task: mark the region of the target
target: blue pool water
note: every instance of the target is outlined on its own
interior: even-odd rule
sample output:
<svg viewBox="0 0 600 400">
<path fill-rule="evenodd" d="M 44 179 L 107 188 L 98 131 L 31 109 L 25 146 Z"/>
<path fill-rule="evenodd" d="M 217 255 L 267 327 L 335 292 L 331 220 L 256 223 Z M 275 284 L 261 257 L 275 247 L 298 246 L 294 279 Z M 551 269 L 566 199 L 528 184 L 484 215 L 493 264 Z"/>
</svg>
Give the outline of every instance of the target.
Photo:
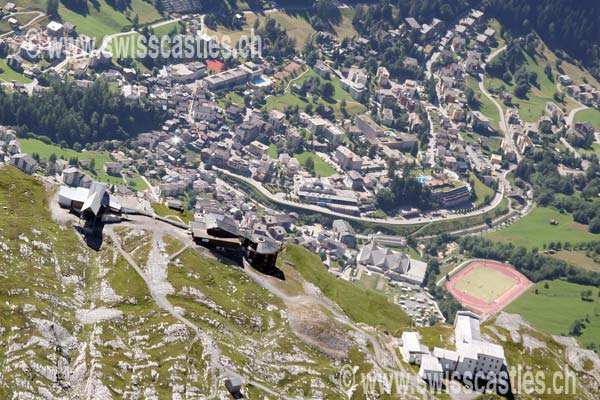
<svg viewBox="0 0 600 400">
<path fill-rule="evenodd" d="M 261 87 L 268 86 L 271 84 L 271 80 L 269 78 L 261 76 L 257 77 L 251 82 L 256 86 Z"/>
<path fill-rule="evenodd" d="M 421 176 L 416 178 L 417 181 L 422 184 L 433 179 L 433 177 L 429 176 Z"/>
</svg>

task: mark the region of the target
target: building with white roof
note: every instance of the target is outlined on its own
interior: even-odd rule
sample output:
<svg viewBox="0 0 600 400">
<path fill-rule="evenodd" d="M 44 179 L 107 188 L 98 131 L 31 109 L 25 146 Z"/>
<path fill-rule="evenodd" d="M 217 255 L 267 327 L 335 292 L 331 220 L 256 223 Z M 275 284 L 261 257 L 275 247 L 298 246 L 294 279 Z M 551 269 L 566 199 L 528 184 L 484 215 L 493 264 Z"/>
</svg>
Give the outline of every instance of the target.
<svg viewBox="0 0 600 400">
<path fill-rule="evenodd" d="M 403 332 L 402 337 L 402 346 L 400 350 L 406 362 L 421 366 L 418 376 L 430 383 L 441 382 L 442 374 L 455 372 L 459 377 L 473 377 L 478 376 L 489 379 L 491 375 L 498 378 L 502 370 L 506 368 L 506 361 L 503 347 L 485 340 L 481 336 L 479 316 L 469 311 L 458 311 L 454 322 L 456 351 L 435 347 L 431 354 L 426 346 L 420 344 L 417 332 Z"/>
<path fill-rule="evenodd" d="M 423 356 L 431 354 L 430 353 L 426 346 L 420 344 L 420 341 L 417 332 L 403 332 L 401 339 L 402 339 L 402 346 L 400 350 L 402 354 L 405 361 L 411 364 L 420 365 L 422 360 Z"/>
<path fill-rule="evenodd" d="M 452 371 L 456 370 L 456 368 L 459 358 L 459 354 L 455 351 L 434 347 L 433 355 L 438 359 L 442 367 L 444 372 Z"/>
<path fill-rule="evenodd" d="M 55 21 L 51 21 L 47 26 L 47 32 L 49 36 L 55 37 L 59 37 L 63 35 L 64 31 L 64 26 L 60 23 Z"/>
<path fill-rule="evenodd" d="M 498 374 L 506 364 L 504 351 L 502 346 L 482 340 L 480 330 L 480 317 L 469 311 L 459 311 L 455 319 L 455 338 L 456 350 L 459 356 L 457 364 L 456 371 L 463 377 L 466 373 L 475 374 L 480 373 L 486 375 L 491 372 Z"/>
<path fill-rule="evenodd" d="M 61 207 L 66 208 L 78 213 L 85 219 L 94 219 L 100 216 L 104 211 L 121 212 L 121 205 L 116 199 L 110 196 L 105 183 L 93 182 L 90 188 L 61 186 L 58 195 L 58 202 Z"/>
<path fill-rule="evenodd" d="M 423 355 L 419 371 L 419 376 L 425 381 L 432 385 L 436 386 L 441 387 L 441 383 L 443 378 L 443 373 L 444 371 L 440 362 L 435 356 L 429 355 Z"/>
</svg>

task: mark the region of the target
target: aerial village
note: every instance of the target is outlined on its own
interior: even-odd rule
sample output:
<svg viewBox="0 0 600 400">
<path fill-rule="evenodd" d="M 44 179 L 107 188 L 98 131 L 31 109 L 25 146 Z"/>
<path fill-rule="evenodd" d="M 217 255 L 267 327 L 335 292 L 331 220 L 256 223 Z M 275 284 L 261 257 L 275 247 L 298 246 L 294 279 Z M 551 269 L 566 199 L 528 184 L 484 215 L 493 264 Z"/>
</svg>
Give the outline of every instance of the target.
<svg viewBox="0 0 600 400">
<path fill-rule="evenodd" d="M 113 143 L 109 161 L 94 167 L 111 179 L 103 183 L 83 152 L 74 160 L 23 153 L 16 131 L 0 126 L 0 159 L 26 173 L 38 175 L 59 185 L 55 201 L 63 208 L 79 216 L 87 228 L 135 217 L 159 219 L 190 235 L 196 243 L 232 257 L 238 256 L 265 273 L 274 272 L 278 253 L 285 242 L 296 243 L 321 256 L 331 275 L 350 281 L 377 274 L 402 291 L 395 299 L 414 321 L 415 326 L 427 326 L 444 319 L 434 297 L 423 287 L 428 265 L 406 252 L 407 240 L 375 230 L 368 234 L 357 232 L 354 221 L 377 223 L 427 222 L 482 214 L 496 207 L 504 197 L 514 198 L 522 211 L 532 202 L 528 188 L 514 187 L 505 177 L 517 161 L 542 144 L 545 134 L 561 134 L 560 141 L 578 155 L 574 141 L 598 134 L 589 122 L 575 122 L 551 101 L 537 122 L 523 122 L 509 92 L 493 93 L 494 101 L 503 113 L 496 123 L 469 105 L 466 82 L 477 81 L 498 47 L 498 34 L 481 11 L 473 10 L 455 26 L 447 26 L 440 20 L 420 21 L 410 18 L 384 35 L 414 40 L 414 56 L 403 59 L 405 69 L 415 72 L 415 78 L 395 81 L 383 65 L 371 74 L 365 66 L 365 59 L 378 56 L 376 50 L 363 51 L 366 39 L 358 36 L 342 43 L 326 32 L 320 32 L 317 45 L 318 60 L 309 62 L 298 55 L 280 65 L 257 57 L 229 68 L 219 60 L 195 61 L 169 65 L 142 73 L 131 67 L 116 67 L 108 46 L 86 52 L 90 39 L 77 33 L 77 26 L 51 21 L 35 39 L 26 35 L 13 20 L 15 34 L 0 40 L 0 48 L 8 52 L 8 66 L 32 78 L 48 73 L 71 77 L 81 87 L 90 87 L 97 78 L 107 81 L 131 102 L 150 101 L 160 105 L 170 115 L 160 130 L 145 131 L 128 143 Z M 485 341 L 479 330 L 480 318 L 472 312 L 460 311 L 455 321 L 455 349 L 427 348 L 421 345 L 417 332 L 405 332 L 401 339 L 401 351 L 406 361 L 420 366 L 420 377 L 435 382 L 447 371 L 495 373 L 507 367 L 502 347 Z M 294 81 L 305 73 L 314 73 L 320 80 L 337 82 L 349 97 L 343 104 L 357 111 L 338 116 L 333 110 L 263 108 L 261 101 L 286 94 L 319 97 L 308 87 Z M 401 176 L 405 165 L 414 169 L 419 184 L 430 189 L 435 208 L 406 207 L 383 213 L 377 194 L 389 188 L 395 176 Z M 567 95 L 588 107 L 600 107 L 600 91 L 589 84 L 574 84 L 567 74 L 557 77 Z M 43 57 L 52 51 L 50 37 L 77 36 L 81 45 L 64 48 L 59 62 L 50 64 Z M 11 82 L 2 84 L 9 90 L 31 94 L 45 89 L 42 85 Z M 492 189 L 492 195 L 478 202 L 473 179 Z M 180 19 L 193 34 L 200 27 L 200 16 L 192 15 Z M 186 219 L 160 216 L 155 205 L 191 216 Z M 330 225 L 305 217 L 303 211 L 325 215 L 332 221 Z M 589 161 L 583 160 L 581 167 L 562 166 L 565 173 L 580 174 Z M 430 90 L 435 90 L 439 106 L 427 99 Z M 170 8 L 186 7 L 187 3 L 170 1 Z M 242 101 L 234 103 L 226 96 L 232 92 Z M 424 62 L 435 52 L 437 57 L 423 68 Z M 426 79 L 435 79 L 435 87 L 428 88 Z M 331 59 L 344 59 L 344 63 L 333 63 Z M 406 121 L 398 122 L 400 115 L 407 115 Z M 35 48 L 39 58 L 30 57 Z"/>
</svg>

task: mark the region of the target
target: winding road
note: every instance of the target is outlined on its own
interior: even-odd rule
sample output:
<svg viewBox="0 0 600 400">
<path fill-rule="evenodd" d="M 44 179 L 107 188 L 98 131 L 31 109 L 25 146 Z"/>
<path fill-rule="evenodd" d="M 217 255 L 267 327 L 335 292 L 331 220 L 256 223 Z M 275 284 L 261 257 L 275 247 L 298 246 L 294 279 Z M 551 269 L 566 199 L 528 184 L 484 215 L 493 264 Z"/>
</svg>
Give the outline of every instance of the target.
<svg viewBox="0 0 600 400">
<path fill-rule="evenodd" d="M 590 107 L 583 105 L 580 106 L 571 110 L 566 118 L 566 122 L 567 126 L 572 127 L 573 125 L 575 116 L 578 112 L 583 111 L 590 108 Z"/>
<path fill-rule="evenodd" d="M 508 126 L 502 106 L 498 102 L 487 90 L 484 83 L 484 75 L 482 72 L 479 76 L 479 83 L 478 81 L 479 90 L 494 104 L 498 111 L 500 120 L 499 122 L 499 126 L 510 146 L 512 151 L 516 154 L 517 160 L 519 162 L 521 161 L 522 157 L 517 148 L 517 147 L 509 133 Z M 489 54 L 485 60 L 486 64 L 490 62 L 508 47 L 506 45 L 497 49 L 493 52 Z M 485 69 L 485 64 L 481 66 Z"/>
<path fill-rule="evenodd" d="M 270 192 L 260 183 L 250 178 L 231 173 L 230 171 L 213 166 L 214 169 L 224 174 L 243 181 L 251 186 L 265 196 L 271 201 L 278 204 L 305 210 L 344 219 L 370 223 L 376 223 L 399 226 L 402 225 L 410 225 L 434 222 L 439 221 L 456 220 L 474 216 L 482 215 L 496 208 L 501 203 L 503 196 L 503 187 L 497 191 L 492 201 L 487 205 L 477 210 L 463 214 L 452 214 L 445 217 L 442 216 L 436 217 L 409 219 L 383 218 L 376 218 L 358 217 L 333 211 L 323 207 L 316 205 L 294 202 L 288 200 L 277 196 Z"/>
</svg>

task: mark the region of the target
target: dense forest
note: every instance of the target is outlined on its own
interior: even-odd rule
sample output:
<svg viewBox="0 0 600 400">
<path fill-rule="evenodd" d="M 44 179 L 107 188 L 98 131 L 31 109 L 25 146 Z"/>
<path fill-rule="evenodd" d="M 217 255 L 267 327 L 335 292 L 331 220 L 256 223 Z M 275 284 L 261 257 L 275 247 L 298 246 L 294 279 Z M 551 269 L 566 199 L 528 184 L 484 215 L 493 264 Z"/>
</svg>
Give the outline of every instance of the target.
<svg viewBox="0 0 600 400">
<path fill-rule="evenodd" d="M 125 140 L 144 130 L 160 127 L 166 116 L 158 107 L 142 101 L 129 101 L 111 91 L 106 81 L 97 80 L 88 88 L 77 87 L 73 82 L 53 82 L 48 90 L 36 93 L 31 96 L 21 93 L 0 93 L 0 124 L 20 127 L 20 129 L 48 137 L 54 142 L 69 147 L 78 147 L 90 143 L 108 140 Z"/>
<path fill-rule="evenodd" d="M 600 35 L 598 28 L 600 21 L 600 1 L 594 0 L 581 0 L 577 1 L 565 0 L 485 0 L 484 5 L 485 10 L 498 18 L 502 24 L 512 29 L 525 33 L 531 29 L 535 30 L 547 44 L 556 49 L 563 49 L 571 56 L 581 60 L 596 77 L 600 77 Z"/>
</svg>

